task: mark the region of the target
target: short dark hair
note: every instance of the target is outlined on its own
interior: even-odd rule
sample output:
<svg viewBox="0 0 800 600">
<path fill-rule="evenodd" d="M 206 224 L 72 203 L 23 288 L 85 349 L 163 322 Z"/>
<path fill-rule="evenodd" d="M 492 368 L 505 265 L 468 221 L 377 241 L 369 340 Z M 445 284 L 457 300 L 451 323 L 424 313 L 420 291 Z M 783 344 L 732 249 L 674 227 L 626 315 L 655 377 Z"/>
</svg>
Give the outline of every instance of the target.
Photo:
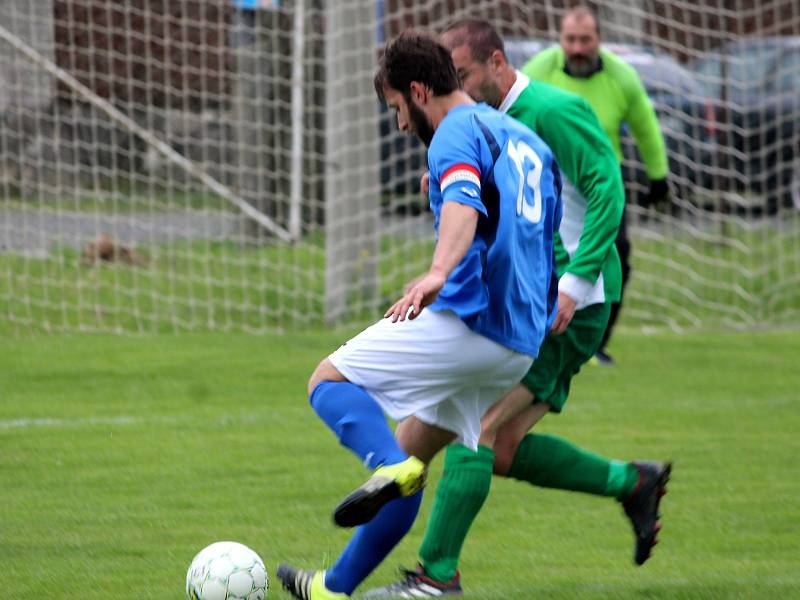
<svg viewBox="0 0 800 600">
<path fill-rule="evenodd" d="M 594 5 L 586 3 L 582 3 L 574 6 L 567 10 L 563 16 L 561 22 L 561 26 L 563 30 L 563 22 L 568 16 L 585 17 L 590 17 L 594 22 L 597 34 L 600 35 L 601 31 L 599 14 L 597 9 Z"/>
<path fill-rule="evenodd" d="M 460 88 L 458 76 L 449 51 L 440 44 L 431 34 L 411 29 L 403 32 L 387 44 L 379 60 L 379 66 L 374 78 L 374 87 L 380 99 L 385 100 L 384 91 L 387 87 L 401 92 L 405 97 L 409 97 L 411 82 L 416 81 L 429 87 L 435 96 L 446 95 Z"/>
<path fill-rule="evenodd" d="M 454 21 L 447 25 L 442 33 L 456 32 L 453 38 L 452 49 L 465 45 L 469 47 L 474 60 L 481 62 L 488 60 L 495 50 L 499 50 L 505 55 L 503 40 L 491 23 L 483 19 L 473 18 L 467 18 Z"/>
</svg>

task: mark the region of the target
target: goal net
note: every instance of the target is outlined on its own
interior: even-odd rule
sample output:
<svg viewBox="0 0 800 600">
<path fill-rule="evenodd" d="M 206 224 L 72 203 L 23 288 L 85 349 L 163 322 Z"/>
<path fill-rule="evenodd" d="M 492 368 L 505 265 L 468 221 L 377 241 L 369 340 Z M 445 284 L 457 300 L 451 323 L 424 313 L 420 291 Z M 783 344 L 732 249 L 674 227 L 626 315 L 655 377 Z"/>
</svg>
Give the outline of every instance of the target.
<svg viewBox="0 0 800 600">
<path fill-rule="evenodd" d="M 138 332 L 211 329 L 259 332 L 293 330 L 315 325 L 362 323 L 377 318 L 408 281 L 426 269 L 432 249 L 432 219 L 418 185 L 427 160 L 419 142 L 398 133 L 391 114 L 378 104 L 371 83 L 381 43 L 409 25 L 437 30 L 456 17 L 488 18 L 503 33 L 510 61 L 519 67 L 538 50 L 558 42 L 560 20 L 570 3 L 559 0 L 425 0 L 171 0 L 41 0 L 5 0 L 0 11 L 0 332 L 89 331 Z M 795 0 L 700 0 L 604 0 L 597 3 L 604 42 L 637 70 L 656 108 L 669 159 L 672 203 L 655 209 L 639 205 L 648 185 L 633 139 L 623 136 L 633 267 L 621 323 L 628 327 L 685 329 L 795 326 L 800 324 L 800 7 Z"/>
</svg>

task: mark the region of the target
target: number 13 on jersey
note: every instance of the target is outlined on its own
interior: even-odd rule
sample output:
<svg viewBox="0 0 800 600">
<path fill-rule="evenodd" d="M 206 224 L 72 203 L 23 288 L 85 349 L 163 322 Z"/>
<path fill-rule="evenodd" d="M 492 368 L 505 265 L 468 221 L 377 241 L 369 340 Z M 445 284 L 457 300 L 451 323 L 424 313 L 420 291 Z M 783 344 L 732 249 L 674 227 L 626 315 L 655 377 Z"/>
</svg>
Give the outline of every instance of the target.
<svg viewBox="0 0 800 600">
<path fill-rule="evenodd" d="M 542 199 L 540 185 L 542 173 L 542 161 L 536 153 L 525 141 L 521 140 L 515 145 L 513 141 L 509 139 L 507 148 L 508 155 L 514 164 L 519 176 L 519 187 L 517 196 L 516 213 L 531 222 L 536 224 L 541 220 L 542 212 Z M 533 201 L 531 205 L 527 199 L 525 190 L 526 186 L 533 192 Z"/>
</svg>

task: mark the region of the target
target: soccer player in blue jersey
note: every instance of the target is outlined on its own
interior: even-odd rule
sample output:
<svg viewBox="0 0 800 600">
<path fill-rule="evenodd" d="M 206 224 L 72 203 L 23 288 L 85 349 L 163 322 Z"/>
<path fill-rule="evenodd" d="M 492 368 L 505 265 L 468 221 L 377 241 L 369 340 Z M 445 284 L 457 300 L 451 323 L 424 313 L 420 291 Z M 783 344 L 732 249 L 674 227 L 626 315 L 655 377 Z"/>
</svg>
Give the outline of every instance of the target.
<svg viewBox="0 0 800 600">
<path fill-rule="evenodd" d="M 374 80 L 377 94 L 396 112 L 398 128 L 417 135 L 428 147 L 429 195 L 437 241 L 430 269 L 386 313 L 384 318 L 352 339 L 320 363 L 308 382 L 311 406 L 344 444 L 374 471 L 370 479 L 341 502 L 334 512 L 334 521 L 343 527 L 360 526 L 335 564 L 328 571 L 311 571 L 280 564 L 277 575 L 287 590 L 300 600 L 334 600 L 348 597 L 409 530 L 418 512 L 428 463 L 438 451 L 454 440 L 476 450 L 483 412 L 526 374 L 554 317 L 557 292 L 553 240 L 561 219 L 560 175 L 551 151 L 535 134 L 512 119 L 483 104 L 475 104 L 462 90 L 449 51 L 428 35 L 408 30 L 387 45 Z M 394 436 L 386 421 L 385 413 L 400 423 Z"/>
</svg>

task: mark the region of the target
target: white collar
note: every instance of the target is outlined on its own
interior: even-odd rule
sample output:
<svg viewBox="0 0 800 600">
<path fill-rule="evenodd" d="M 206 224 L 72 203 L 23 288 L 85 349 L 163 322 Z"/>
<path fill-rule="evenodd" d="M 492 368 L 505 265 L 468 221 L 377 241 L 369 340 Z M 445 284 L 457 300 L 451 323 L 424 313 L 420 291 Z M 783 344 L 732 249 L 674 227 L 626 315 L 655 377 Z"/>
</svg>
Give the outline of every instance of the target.
<svg viewBox="0 0 800 600">
<path fill-rule="evenodd" d="M 530 78 L 519 70 L 516 70 L 516 78 L 515 82 L 499 106 L 498 110 L 504 113 L 506 113 L 517 99 L 521 93 L 530 83 Z"/>
</svg>

